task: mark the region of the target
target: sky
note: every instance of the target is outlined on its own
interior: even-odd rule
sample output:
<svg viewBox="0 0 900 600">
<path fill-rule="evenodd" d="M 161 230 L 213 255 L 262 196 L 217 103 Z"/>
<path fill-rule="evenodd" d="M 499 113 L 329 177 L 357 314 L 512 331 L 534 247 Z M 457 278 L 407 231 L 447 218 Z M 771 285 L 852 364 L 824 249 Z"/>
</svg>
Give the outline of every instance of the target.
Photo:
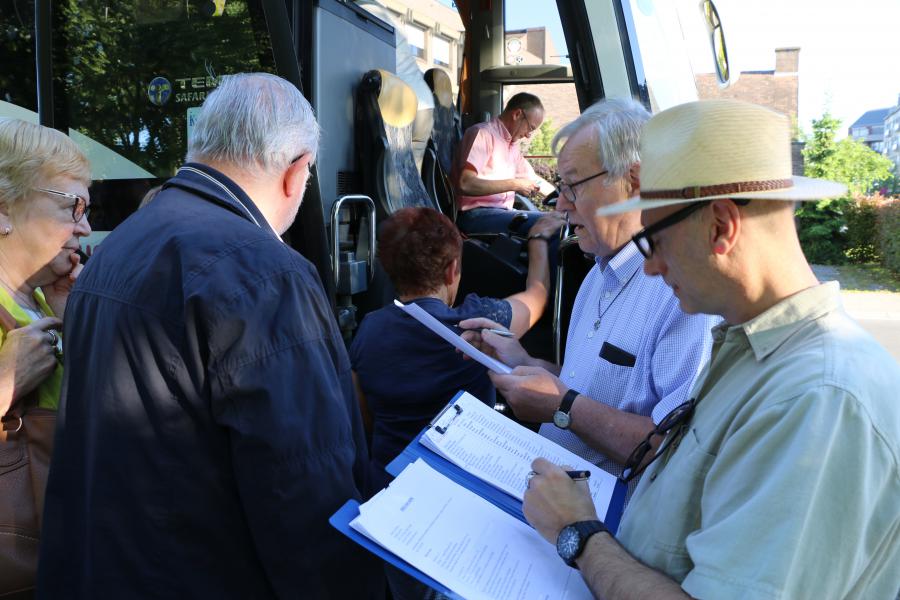
<svg viewBox="0 0 900 600">
<path fill-rule="evenodd" d="M 811 120 L 819 117 L 827 110 L 842 121 L 842 133 L 867 110 L 896 106 L 900 92 L 900 0 L 715 0 L 722 20 L 731 60 L 743 71 L 774 70 L 774 49 L 780 47 L 800 47 L 799 87 L 799 122 L 802 130 L 809 134 Z M 554 0 L 507 0 L 507 29 L 541 26 L 547 27 L 560 54 L 564 54 L 565 42 Z M 632 4 L 646 7 L 655 3 L 676 1 L 682 12 L 682 27 L 695 73 L 711 72 L 712 65 L 708 43 L 699 18 L 693 19 L 693 8 L 700 2 L 693 0 L 632 0 Z"/>
<path fill-rule="evenodd" d="M 843 121 L 843 132 L 867 110 L 897 106 L 900 86 L 900 0 L 749 0 L 716 1 L 725 29 L 726 42 L 742 71 L 774 69 L 774 49 L 778 47 L 800 47 L 799 72 L 799 122 L 804 132 L 811 132 L 810 121 L 821 116 L 826 110 Z M 705 43 L 692 48 L 692 64 L 706 62 L 697 57 L 706 53 Z"/>
</svg>

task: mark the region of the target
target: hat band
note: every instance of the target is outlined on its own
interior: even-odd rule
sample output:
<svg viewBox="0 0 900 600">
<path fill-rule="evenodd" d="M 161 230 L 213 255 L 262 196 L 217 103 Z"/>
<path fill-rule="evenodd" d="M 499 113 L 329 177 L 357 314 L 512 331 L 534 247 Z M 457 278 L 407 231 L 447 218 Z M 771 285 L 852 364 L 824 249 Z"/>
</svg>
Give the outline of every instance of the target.
<svg viewBox="0 0 900 600">
<path fill-rule="evenodd" d="M 725 196 L 738 193 L 777 190 L 793 187 L 793 181 L 789 179 L 778 179 L 776 180 L 764 180 L 721 184 L 706 186 L 695 186 L 678 189 L 645 191 L 641 190 L 640 195 L 641 199 L 662 199 L 681 198 L 686 199 L 703 198 L 713 196 Z"/>
</svg>

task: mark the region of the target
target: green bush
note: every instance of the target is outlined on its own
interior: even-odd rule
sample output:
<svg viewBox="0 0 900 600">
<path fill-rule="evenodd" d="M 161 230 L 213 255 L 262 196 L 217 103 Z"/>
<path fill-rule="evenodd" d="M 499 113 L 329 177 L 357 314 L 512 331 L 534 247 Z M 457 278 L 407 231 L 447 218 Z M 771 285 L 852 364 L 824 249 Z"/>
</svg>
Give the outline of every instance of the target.
<svg viewBox="0 0 900 600">
<path fill-rule="evenodd" d="M 878 210 L 884 199 L 877 196 L 861 197 L 856 198 L 846 208 L 844 212 L 847 225 L 846 239 L 847 243 L 845 255 L 850 262 L 859 264 L 876 262 L 880 260 L 880 254 L 878 246 Z"/>
<path fill-rule="evenodd" d="M 879 248 L 884 266 L 900 275 L 900 197 L 880 203 L 878 211 L 878 234 Z"/>
<path fill-rule="evenodd" d="M 798 233 L 801 245 L 808 261 L 813 264 L 837 265 L 846 263 L 845 252 L 848 246 L 846 212 L 853 201 L 847 198 L 841 198 L 801 203 L 796 215 Z"/>
</svg>

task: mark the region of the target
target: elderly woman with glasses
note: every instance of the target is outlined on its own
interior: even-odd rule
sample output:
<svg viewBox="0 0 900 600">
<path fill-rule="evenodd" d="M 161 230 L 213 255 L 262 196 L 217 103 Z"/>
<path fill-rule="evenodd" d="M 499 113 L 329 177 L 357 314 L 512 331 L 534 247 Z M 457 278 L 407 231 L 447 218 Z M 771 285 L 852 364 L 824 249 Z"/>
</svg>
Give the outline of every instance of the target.
<svg viewBox="0 0 900 600">
<path fill-rule="evenodd" d="M 80 247 L 80 238 L 92 232 L 86 216 L 89 210 L 88 189 L 91 179 L 89 161 L 69 137 L 56 130 L 14 119 L 0 119 L 0 415 L 5 415 L 14 404 L 36 392 L 37 407 L 57 409 L 62 379 L 62 342 L 60 333 L 68 295 L 81 268 L 77 252 Z"/>
</svg>

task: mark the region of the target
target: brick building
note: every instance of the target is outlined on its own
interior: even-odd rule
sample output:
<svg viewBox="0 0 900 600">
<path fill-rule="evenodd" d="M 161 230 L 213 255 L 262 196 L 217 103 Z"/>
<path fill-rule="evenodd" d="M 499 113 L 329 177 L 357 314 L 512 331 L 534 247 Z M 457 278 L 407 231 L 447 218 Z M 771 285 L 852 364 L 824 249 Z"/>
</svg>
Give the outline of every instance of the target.
<svg viewBox="0 0 900 600">
<path fill-rule="evenodd" d="M 799 75 L 799 61 L 800 47 L 786 47 L 775 49 L 775 69 L 760 71 L 742 71 L 736 84 L 726 89 L 719 87 L 715 73 L 694 75 L 699 99 L 729 98 L 750 102 L 770 108 L 789 117 L 792 125 L 792 161 L 794 174 L 799 175 L 803 173 L 802 151 L 803 145 L 799 140 L 798 115 Z"/>
</svg>

